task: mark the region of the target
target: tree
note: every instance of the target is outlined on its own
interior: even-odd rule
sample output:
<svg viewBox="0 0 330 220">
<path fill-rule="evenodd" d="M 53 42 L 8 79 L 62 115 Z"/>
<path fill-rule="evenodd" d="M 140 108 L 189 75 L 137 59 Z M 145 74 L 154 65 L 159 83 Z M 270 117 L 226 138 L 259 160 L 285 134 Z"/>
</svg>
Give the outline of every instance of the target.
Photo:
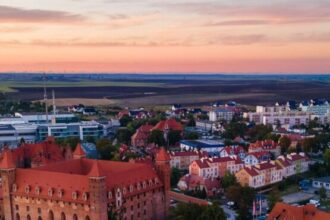
<svg viewBox="0 0 330 220">
<path fill-rule="evenodd" d="M 130 116 L 126 115 L 122 116 L 119 120 L 119 121 L 122 127 L 126 127 L 128 123 L 132 121 L 133 120 Z"/>
<path fill-rule="evenodd" d="M 324 163 L 327 168 L 330 168 L 330 149 L 326 149 L 325 153 L 324 151 L 323 159 Z"/>
<path fill-rule="evenodd" d="M 150 134 L 148 141 L 149 143 L 153 143 L 159 146 L 164 146 L 165 141 L 163 132 L 159 130 L 153 130 Z"/>
<path fill-rule="evenodd" d="M 267 198 L 268 200 L 269 211 L 270 210 L 272 210 L 276 203 L 281 201 L 281 195 L 278 189 L 276 188 L 274 189 L 270 192 L 270 193 Z"/>
<path fill-rule="evenodd" d="M 195 127 L 196 125 L 196 124 L 193 114 L 189 114 L 187 118 L 188 118 L 188 122 L 186 126 L 191 127 Z"/>
<path fill-rule="evenodd" d="M 108 139 L 104 138 L 100 139 L 96 142 L 96 148 L 99 154 L 100 154 L 100 158 L 104 160 L 109 160 L 113 159 L 113 158 L 118 150 L 119 149 L 115 146 L 111 144 L 113 143 Z"/>
<path fill-rule="evenodd" d="M 117 130 L 117 132 L 116 136 L 119 143 L 129 144 L 130 143 L 131 135 L 132 135 L 130 131 L 126 128 L 121 128 Z"/>
<path fill-rule="evenodd" d="M 318 152 L 319 150 L 319 146 L 315 138 L 308 138 L 304 139 L 302 143 L 302 147 L 305 153 L 306 152 Z"/>
<path fill-rule="evenodd" d="M 196 204 L 190 203 L 180 203 L 173 209 L 172 209 L 168 217 L 169 220 L 225 220 L 226 218 L 225 214 L 223 210 L 219 205 L 218 203 L 213 203 L 212 205 L 206 206 L 201 206 Z"/>
<path fill-rule="evenodd" d="M 167 137 L 169 146 L 172 146 L 179 142 L 181 139 L 181 132 L 179 131 L 171 131 L 173 130 L 169 131 Z"/>
<path fill-rule="evenodd" d="M 237 122 L 231 122 L 226 126 L 225 130 L 224 137 L 229 139 L 233 139 L 238 136 L 243 137 L 246 131 L 247 131 L 247 127 L 245 123 Z"/>
<path fill-rule="evenodd" d="M 172 187 L 176 187 L 176 186 L 180 179 L 181 175 L 180 171 L 179 169 L 174 167 L 173 169 L 172 167 L 171 174 L 171 185 Z"/>
<path fill-rule="evenodd" d="M 185 134 L 185 139 L 188 140 L 195 140 L 199 138 L 199 136 L 197 132 L 189 132 Z"/>
<path fill-rule="evenodd" d="M 321 187 L 319 191 L 320 199 L 323 200 L 327 198 L 327 193 L 325 188 L 323 187 Z"/>
<path fill-rule="evenodd" d="M 285 136 L 281 137 L 279 140 L 279 144 L 281 148 L 281 154 L 283 154 L 287 153 L 288 150 L 291 144 L 291 141 L 289 137 Z"/>
<path fill-rule="evenodd" d="M 230 173 L 231 172 L 226 171 L 226 173 L 225 174 L 221 180 L 221 184 L 222 188 L 226 189 L 231 186 L 233 186 L 237 184 L 237 181 L 235 175 Z"/>
</svg>

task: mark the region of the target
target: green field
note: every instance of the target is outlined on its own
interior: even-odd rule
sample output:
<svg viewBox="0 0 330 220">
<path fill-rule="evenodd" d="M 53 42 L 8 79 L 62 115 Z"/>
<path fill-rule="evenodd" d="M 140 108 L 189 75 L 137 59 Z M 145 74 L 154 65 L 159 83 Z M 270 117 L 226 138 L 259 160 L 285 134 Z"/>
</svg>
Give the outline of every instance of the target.
<svg viewBox="0 0 330 220">
<path fill-rule="evenodd" d="M 86 80 L 82 80 L 80 81 L 63 81 L 65 82 L 59 81 L 51 81 L 47 82 L 47 87 L 101 87 L 105 87 L 109 86 L 113 87 L 117 86 L 130 87 L 160 87 L 164 85 L 163 83 L 145 82 L 139 82 L 119 81 L 121 82 L 115 81 L 98 81 Z M 4 92 L 6 93 L 11 92 L 15 92 L 17 91 L 13 88 L 38 88 L 43 87 L 43 82 L 41 81 L 1 81 L 0 84 L 0 92 Z"/>
</svg>

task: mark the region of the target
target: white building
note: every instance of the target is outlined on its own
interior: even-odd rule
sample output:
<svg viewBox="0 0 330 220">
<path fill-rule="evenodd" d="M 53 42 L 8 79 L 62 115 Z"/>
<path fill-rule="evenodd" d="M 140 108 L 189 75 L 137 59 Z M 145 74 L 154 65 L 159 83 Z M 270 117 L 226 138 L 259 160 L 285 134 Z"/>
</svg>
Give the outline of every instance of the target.
<svg viewBox="0 0 330 220">
<path fill-rule="evenodd" d="M 224 120 L 228 122 L 231 121 L 234 115 L 234 112 L 230 110 L 226 109 L 218 109 L 216 110 L 210 111 L 209 114 L 209 120 L 213 122 L 218 121 Z"/>
</svg>

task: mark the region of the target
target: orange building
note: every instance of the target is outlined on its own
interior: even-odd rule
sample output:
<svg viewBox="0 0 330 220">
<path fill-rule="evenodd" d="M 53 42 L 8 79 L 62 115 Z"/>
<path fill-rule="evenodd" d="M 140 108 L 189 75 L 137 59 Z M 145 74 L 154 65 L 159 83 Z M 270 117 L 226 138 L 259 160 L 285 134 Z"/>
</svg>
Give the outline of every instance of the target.
<svg viewBox="0 0 330 220">
<path fill-rule="evenodd" d="M 2 202 L 3 206 L 1 215 L 6 219 L 35 219 L 40 220 L 44 219 L 77 220 L 107 220 L 109 215 L 115 215 L 120 219 L 164 219 L 169 206 L 168 192 L 170 188 L 170 158 L 164 149 L 159 150 L 153 165 L 138 163 L 132 163 L 96 160 L 87 159 L 79 144 L 73 154 L 73 159 L 59 161 L 32 168 L 18 168 L 14 162 L 13 151 L 6 150 L 0 163 L 0 168 L 2 183 Z"/>
</svg>

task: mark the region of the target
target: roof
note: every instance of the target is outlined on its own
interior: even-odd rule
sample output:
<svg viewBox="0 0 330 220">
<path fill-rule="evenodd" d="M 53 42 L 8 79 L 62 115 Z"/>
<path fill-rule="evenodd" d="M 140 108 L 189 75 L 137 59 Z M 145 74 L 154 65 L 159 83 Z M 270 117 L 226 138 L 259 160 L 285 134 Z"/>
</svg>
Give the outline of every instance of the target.
<svg viewBox="0 0 330 220">
<path fill-rule="evenodd" d="M 195 151 L 183 151 L 179 152 L 171 152 L 171 155 L 169 156 L 178 157 L 193 156 L 199 156 L 200 154 L 199 152 Z"/>
<path fill-rule="evenodd" d="M 86 156 L 86 154 L 82 147 L 80 143 L 78 143 L 73 153 L 74 156 Z"/>
<path fill-rule="evenodd" d="M 313 181 L 316 181 L 326 183 L 330 183 L 330 176 L 324 176 L 326 177 L 322 177 L 313 179 Z"/>
<path fill-rule="evenodd" d="M 267 220 L 272 220 L 276 219 L 281 220 L 323 220 L 330 219 L 330 214 L 322 211 L 318 210 L 314 205 L 310 204 L 303 206 L 294 206 L 287 204 L 279 202 L 278 202 L 268 216 Z"/>
<path fill-rule="evenodd" d="M 219 147 L 223 147 L 225 146 L 223 142 L 214 140 L 199 139 L 197 140 L 181 140 L 180 143 L 183 144 L 187 145 L 194 148 L 210 148 Z"/>
<path fill-rule="evenodd" d="M 261 152 L 256 152 L 248 153 L 248 155 L 251 155 L 257 158 L 257 159 L 261 159 L 261 157 L 265 156 L 269 156 L 269 152 L 265 151 L 259 151 Z"/>
<path fill-rule="evenodd" d="M 2 160 L 1 160 L 0 164 L 0 168 L 3 169 L 7 169 L 14 168 L 16 167 L 14 162 L 13 159 L 11 150 L 8 149 L 4 151 Z"/>
<path fill-rule="evenodd" d="M 204 168 L 209 168 L 209 166 L 206 160 L 197 160 L 195 161 L 199 168 L 203 169 Z"/>
<path fill-rule="evenodd" d="M 48 196 L 47 193 L 48 189 L 51 188 L 64 191 L 63 199 L 67 201 L 72 199 L 72 192 L 77 192 L 80 194 L 84 192 L 89 192 L 89 177 L 100 177 L 105 176 L 107 190 L 113 190 L 118 187 L 128 187 L 133 184 L 135 187 L 138 182 L 153 180 L 158 177 L 157 173 L 150 165 L 142 163 L 135 163 L 95 160 L 88 159 L 82 158 L 84 159 L 77 159 L 49 164 L 44 166 L 30 169 L 22 169 L 18 168 L 16 173 L 17 195 L 25 194 L 24 188 L 29 185 L 33 190 L 36 186 L 42 188 L 40 196 Z M 34 194 L 34 190 L 30 192 Z"/>
<path fill-rule="evenodd" d="M 164 120 L 159 122 L 154 126 L 152 130 L 159 130 L 163 131 L 166 130 L 183 131 L 183 129 L 182 124 L 178 122 L 174 119 L 171 118 L 171 119 Z"/>
<path fill-rule="evenodd" d="M 163 147 L 162 146 L 158 152 L 157 151 L 156 157 L 156 161 L 170 161 L 170 157 L 169 155 Z"/>
<path fill-rule="evenodd" d="M 241 170 L 243 170 L 247 172 L 250 176 L 258 176 L 259 174 L 257 171 L 252 168 L 246 167 Z"/>
<path fill-rule="evenodd" d="M 274 164 L 270 162 L 263 162 L 265 163 L 260 163 L 254 166 L 255 169 L 261 170 L 265 170 L 275 168 L 277 167 L 276 164 Z"/>
</svg>

